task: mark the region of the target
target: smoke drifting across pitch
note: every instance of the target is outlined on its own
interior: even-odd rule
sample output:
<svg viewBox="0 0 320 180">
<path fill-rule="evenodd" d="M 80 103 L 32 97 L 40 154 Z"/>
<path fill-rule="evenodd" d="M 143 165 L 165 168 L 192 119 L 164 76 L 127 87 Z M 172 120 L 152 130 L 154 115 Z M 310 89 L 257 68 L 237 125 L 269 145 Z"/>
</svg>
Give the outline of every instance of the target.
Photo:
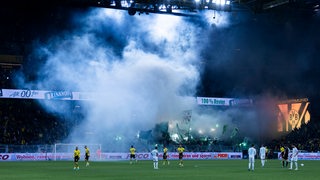
<svg viewBox="0 0 320 180">
<path fill-rule="evenodd" d="M 116 148 L 117 151 L 126 151 L 131 144 L 135 142 L 136 136 L 139 130 L 148 130 L 153 128 L 156 123 L 180 116 L 183 110 L 192 108 L 194 104 L 194 98 L 196 87 L 199 81 L 199 58 L 198 51 L 200 47 L 198 41 L 202 41 L 197 34 L 202 31 L 180 17 L 171 16 L 153 15 L 141 17 L 132 17 L 121 11 L 100 9 L 92 11 L 89 15 L 77 15 L 73 21 L 75 28 L 67 33 L 52 36 L 45 44 L 37 44 L 35 48 L 34 57 L 46 60 L 37 73 L 37 81 L 30 83 L 25 81 L 21 87 L 43 90 L 65 90 L 96 93 L 99 97 L 92 101 L 78 102 L 76 107 L 85 113 L 83 118 L 73 130 L 66 142 L 73 143 L 102 143 L 106 151 L 111 147 Z M 39 101 L 51 112 L 68 114 L 62 103 L 58 105 L 49 101 Z M 74 121 L 75 116 L 70 115 L 70 121 Z"/>
</svg>

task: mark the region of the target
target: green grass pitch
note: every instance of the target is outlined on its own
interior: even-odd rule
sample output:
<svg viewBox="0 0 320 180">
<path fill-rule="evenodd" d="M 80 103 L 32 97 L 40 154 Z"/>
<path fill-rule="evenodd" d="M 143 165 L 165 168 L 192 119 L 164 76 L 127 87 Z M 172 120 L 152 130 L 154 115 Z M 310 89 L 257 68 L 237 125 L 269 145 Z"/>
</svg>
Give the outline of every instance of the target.
<svg viewBox="0 0 320 180">
<path fill-rule="evenodd" d="M 173 179 L 178 180 L 221 180 L 225 179 L 246 180 L 307 180 L 320 179 L 320 161 L 299 161 L 299 169 L 298 171 L 282 168 L 279 160 L 267 160 L 266 165 L 263 169 L 260 164 L 260 160 L 256 160 L 255 167 L 255 171 L 248 171 L 248 160 L 184 160 L 184 167 L 179 167 L 178 161 L 170 161 L 170 166 L 163 166 L 161 161 L 159 161 L 159 169 L 154 171 L 152 161 L 139 161 L 135 164 L 130 165 L 128 161 L 108 162 L 91 162 L 88 168 L 82 160 L 80 163 L 80 170 L 73 170 L 73 161 L 43 161 L 21 162 L 0 162 L 0 180 L 67 180 L 93 180 L 98 179 L 121 180 L 169 180 Z M 300 165 L 302 162 L 304 166 Z"/>
</svg>

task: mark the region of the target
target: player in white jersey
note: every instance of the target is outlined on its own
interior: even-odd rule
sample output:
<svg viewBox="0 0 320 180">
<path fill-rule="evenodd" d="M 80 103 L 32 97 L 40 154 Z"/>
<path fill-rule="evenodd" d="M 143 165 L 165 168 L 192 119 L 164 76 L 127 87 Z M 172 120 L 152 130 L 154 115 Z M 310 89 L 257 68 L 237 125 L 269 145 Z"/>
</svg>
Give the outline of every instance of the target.
<svg viewBox="0 0 320 180">
<path fill-rule="evenodd" d="M 295 170 L 298 170 L 298 161 L 297 163 L 298 159 L 298 154 L 299 152 L 295 145 L 292 145 L 292 155 L 290 164 L 290 168 L 288 169 L 292 169 L 293 165 L 294 162 L 295 164 L 295 168 L 296 166 Z"/>
<path fill-rule="evenodd" d="M 157 145 L 154 150 L 151 151 L 151 157 L 152 155 L 154 169 L 158 169 L 158 154 Z"/>
<path fill-rule="evenodd" d="M 259 152 L 261 161 L 262 168 L 263 166 L 264 168 L 266 156 L 266 146 L 265 148 L 263 144 L 260 148 Z"/>
<path fill-rule="evenodd" d="M 254 147 L 254 144 L 252 144 L 252 145 L 248 150 L 249 161 L 248 168 L 249 172 L 250 170 L 254 171 L 254 164 L 255 160 L 256 150 Z"/>
</svg>

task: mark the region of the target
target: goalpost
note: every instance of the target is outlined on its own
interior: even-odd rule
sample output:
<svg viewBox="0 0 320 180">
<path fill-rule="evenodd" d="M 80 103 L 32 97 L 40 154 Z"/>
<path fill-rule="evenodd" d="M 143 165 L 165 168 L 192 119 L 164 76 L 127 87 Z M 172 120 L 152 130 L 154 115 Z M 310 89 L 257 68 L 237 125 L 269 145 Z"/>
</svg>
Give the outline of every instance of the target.
<svg viewBox="0 0 320 180">
<path fill-rule="evenodd" d="M 101 144 L 84 144 L 70 143 L 72 144 L 66 143 L 58 143 L 54 145 L 54 160 L 61 160 L 61 158 L 62 154 L 64 156 L 69 156 L 72 158 L 73 158 L 73 154 L 76 146 L 81 152 L 81 159 L 84 159 L 85 149 L 84 151 L 84 146 L 87 146 L 90 151 L 90 158 L 89 160 L 93 161 L 97 160 L 101 160 Z M 60 158 L 58 158 L 59 156 Z"/>
</svg>

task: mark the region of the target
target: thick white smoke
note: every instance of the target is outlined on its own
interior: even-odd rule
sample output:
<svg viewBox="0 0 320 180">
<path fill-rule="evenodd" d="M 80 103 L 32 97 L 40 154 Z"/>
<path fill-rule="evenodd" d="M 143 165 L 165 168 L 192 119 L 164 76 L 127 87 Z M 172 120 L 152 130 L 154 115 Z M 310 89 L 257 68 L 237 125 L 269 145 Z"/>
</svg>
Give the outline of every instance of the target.
<svg viewBox="0 0 320 180">
<path fill-rule="evenodd" d="M 76 21 L 79 25 L 72 32 L 60 34 L 51 38 L 46 45 L 36 47 L 38 56 L 45 57 L 46 61 L 38 73 L 39 80 L 36 84 L 36 88 L 42 90 L 65 90 L 96 93 L 98 98 L 90 101 L 76 103 L 80 111 L 86 112 L 83 120 L 79 121 L 67 141 L 71 143 L 99 143 L 109 146 L 116 146 L 118 150 L 126 151 L 130 144 L 135 142 L 136 136 L 139 130 L 148 130 L 153 128 L 155 124 L 179 116 L 183 110 L 192 108 L 195 102 L 194 98 L 196 86 L 199 80 L 199 57 L 198 53 L 199 45 L 196 41 L 197 28 L 186 22 L 181 17 L 154 15 L 139 17 L 126 16 L 126 12 L 100 9 L 82 17 L 77 16 Z M 61 107 L 56 107 L 46 101 L 46 106 L 50 111 L 65 113 L 65 108 L 62 112 Z M 69 120 L 74 121 L 71 115 Z"/>
</svg>

